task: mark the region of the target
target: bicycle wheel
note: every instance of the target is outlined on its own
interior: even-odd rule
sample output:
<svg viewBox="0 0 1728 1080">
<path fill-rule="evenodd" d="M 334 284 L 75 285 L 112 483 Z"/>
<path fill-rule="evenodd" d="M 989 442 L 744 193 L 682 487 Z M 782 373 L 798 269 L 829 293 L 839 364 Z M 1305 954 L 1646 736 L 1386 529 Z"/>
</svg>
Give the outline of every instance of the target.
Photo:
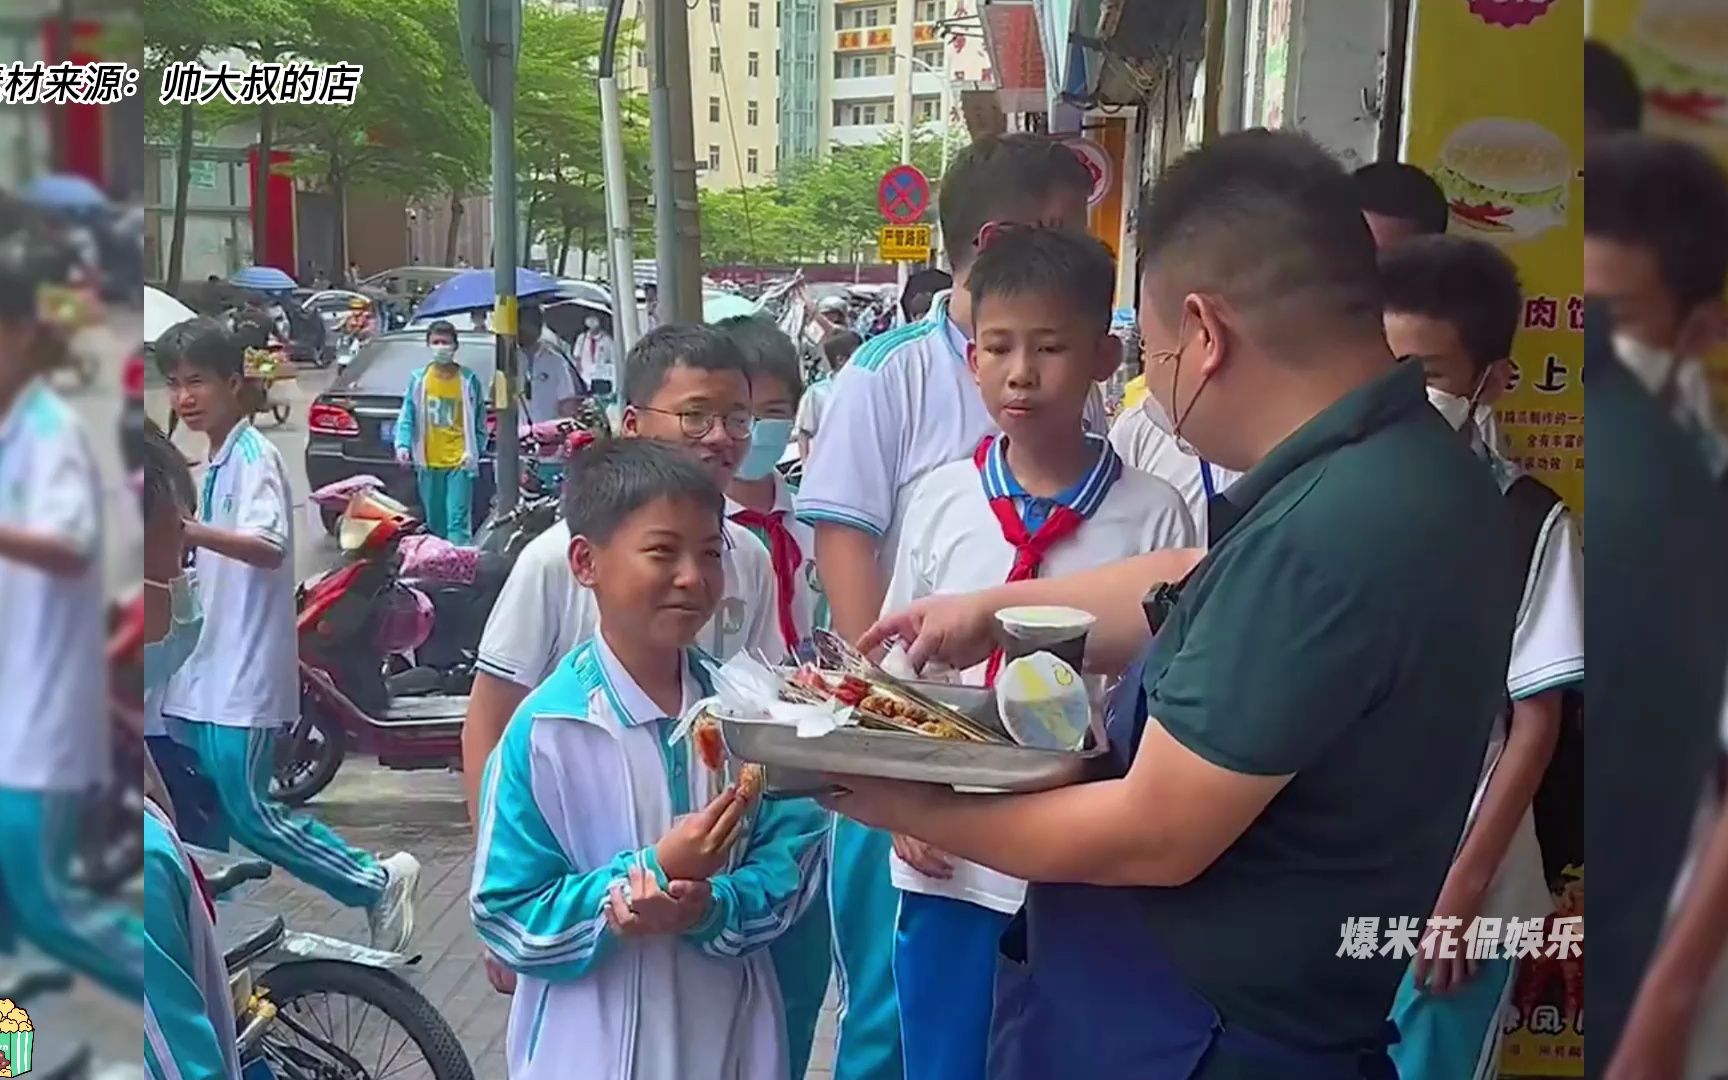
<svg viewBox="0 0 1728 1080">
<path fill-rule="evenodd" d="M 305 1077 L 314 1080 L 474 1080 L 471 1065 L 449 1024 L 418 991 L 390 971 L 339 961 L 322 960 L 287 963 L 268 970 L 259 981 L 278 1009 L 274 1024 L 264 1036 L 260 1050 L 279 1078 Z"/>
</svg>

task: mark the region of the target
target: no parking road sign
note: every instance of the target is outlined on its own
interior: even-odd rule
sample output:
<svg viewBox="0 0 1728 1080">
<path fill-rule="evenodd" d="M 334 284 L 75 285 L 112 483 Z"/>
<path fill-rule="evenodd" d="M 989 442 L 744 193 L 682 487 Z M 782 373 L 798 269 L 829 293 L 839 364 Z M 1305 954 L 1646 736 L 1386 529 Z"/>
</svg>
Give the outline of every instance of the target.
<svg viewBox="0 0 1728 1080">
<path fill-rule="evenodd" d="M 918 169 L 907 163 L 890 168 L 883 176 L 878 188 L 878 204 L 883 217 L 892 224 L 905 225 L 916 222 L 928 208 L 931 194 L 929 181 Z"/>
</svg>

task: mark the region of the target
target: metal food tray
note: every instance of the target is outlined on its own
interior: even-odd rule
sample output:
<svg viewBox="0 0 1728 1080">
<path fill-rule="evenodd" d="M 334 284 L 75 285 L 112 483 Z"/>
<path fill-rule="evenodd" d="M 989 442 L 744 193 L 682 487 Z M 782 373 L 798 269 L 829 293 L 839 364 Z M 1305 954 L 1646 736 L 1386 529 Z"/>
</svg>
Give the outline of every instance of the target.
<svg viewBox="0 0 1728 1080">
<path fill-rule="evenodd" d="M 846 726 L 821 736 L 802 738 L 788 725 L 730 719 L 715 713 L 729 755 L 765 766 L 767 792 L 782 797 L 826 793 L 835 787 L 819 774 L 832 773 L 941 784 L 958 788 L 1011 792 L 1029 792 L 1061 787 L 1092 778 L 1096 764 L 1107 752 L 1107 739 L 1100 717 L 1094 713 L 1085 742 L 1079 751 L 1052 751 L 1025 747 L 1013 743 L 989 744 Z M 910 682 L 917 690 L 968 715 L 981 725 L 1007 737 L 996 711 L 993 691 L 940 683 Z"/>
</svg>

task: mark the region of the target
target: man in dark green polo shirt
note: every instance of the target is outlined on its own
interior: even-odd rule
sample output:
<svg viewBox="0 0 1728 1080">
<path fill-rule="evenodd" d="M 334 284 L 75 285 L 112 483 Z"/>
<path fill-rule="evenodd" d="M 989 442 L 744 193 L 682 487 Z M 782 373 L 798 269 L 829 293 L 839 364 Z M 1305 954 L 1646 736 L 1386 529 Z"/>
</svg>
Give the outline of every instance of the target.
<svg viewBox="0 0 1728 1080">
<path fill-rule="evenodd" d="M 1210 507 L 1211 550 L 1201 559 L 1160 552 L 1088 573 L 929 602 L 872 630 L 867 647 L 892 634 L 914 642 L 913 654 L 967 666 L 988 651 L 992 612 L 1012 603 L 1070 603 L 1097 615 L 1088 664 L 1109 671 L 1140 653 L 1110 712 L 1114 778 L 1031 796 L 965 796 L 931 786 L 848 779 L 834 809 L 1032 881 L 1020 928 L 1005 937 L 990 1074 L 1000 1080 L 1080 1076 L 1328 1079 L 1391 1076 L 1384 1020 L 1415 943 L 1456 847 L 1503 686 L 1518 593 L 1510 525 L 1492 478 L 1427 402 L 1420 364 L 1398 365 L 1383 340 L 1374 249 L 1347 174 L 1301 136 L 1253 131 L 1225 137 L 1185 158 L 1162 177 L 1139 221 L 1147 253 L 1139 306 L 1153 417 L 1205 459 L 1246 474 Z M 1378 919 L 1369 959 L 1351 957 L 1350 923 Z M 1192 567 L 1180 584 L 1135 600 Z M 1163 624 L 1149 647 L 1147 621 Z"/>
</svg>

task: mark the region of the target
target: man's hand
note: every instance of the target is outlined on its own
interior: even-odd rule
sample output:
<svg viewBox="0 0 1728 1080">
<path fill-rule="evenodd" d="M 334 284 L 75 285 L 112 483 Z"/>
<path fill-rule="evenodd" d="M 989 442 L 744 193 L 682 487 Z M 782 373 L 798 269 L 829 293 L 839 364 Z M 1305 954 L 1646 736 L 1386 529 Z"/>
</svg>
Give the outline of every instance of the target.
<svg viewBox="0 0 1728 1080">
<path fill-rule="evenodd" d="M 512 995 L 516 987 L 517 978 L 516 973 L 505 966 L 488 952 L 483 961 L 488 981 L 497 992 L 507 995 Z"/>
<path fill-rule="evenodd" d="M 932 660 L 938 660 L 957 670 L 965 670 L 987 659 L 996 646 L 994 615 L 997 609 L 990 591 L 976 593 L 934 596 L 918 600 L 903 611 L 883 617 L 870 627 L 859 643 L 860 651 L 870 654 L 890 639 L 897 638 L 907 645 L 908 660 L 919 671 Z"/>
<path fill-rule="evenodd" d="M 1695 1009 L 1683 1001 L 1646 1001 L 1641 994 L 1629 1017 L 1603 1080 L 1669 1080 L 1683 1075 L 1696 1023 Z"/>
<path fill-rule="evenodd" d="M 1466 957 L 1467 943 L 1463 935 L 1480 913 L 1487 885 L 1467 878 L 1455 864 L 1445 882 L 1432 914 L 1436 917 L 1453 917 L 1459 920 L 1457 926 L 1450 930 L 1455 944 L 1454 956 L 1441 956 L 1437 931 L 1425 934 L 1423 947 L 1417 951 L 1414 963 L 1413 980 L 1417 988 L 1432 994 L 1446 994 L 1458 988 L 1477 973 L 1479 962 Z"/>
<path fill-rule="evenodd" d="M 952 879 L 953 867 L 945 854 L 931 845 L 911 837 L 896 833 L 892 837 L 892 843 L 895 853 L 912 868 L 925 876 L 941 880 Z"/>
<path fill-rule="evenodd" d="M 146 579 L 166 583 L 181 573 L 185 552 L 185 520 L 175 513 L 161 513 L 153 523 L 147 525 L 144 536 L 143 567 Z"/>
<path fill-rule="evenodd" d="M 696 881 L 674 880 L 669 882 L 666 892 L 677 904 L 679 915 L 676 921 L 678 933 L 684 933 L 695 927 L 707 916 L 712 898 L 712 885 L 706 880 Z"/>
<path fill-rule="evenodd" d="M 706 880 L 724 865 L 731 847 L 738 837 L 749 800 L 741 796 L 733 785 L 725 790 L 700 811 L 680 818 L 655 846 L 655 853 L 661 868 L 668 879 Z"/>
<path fill-rule="evenodd" d="M 818 801 L 827 808 L 868 826 L 898 833 L 914 828 L 923 811 L 942 798 L 946 790 L 930 784 L 845 775 L 829 775 L 824 778 L 839 791 L 819 797 Z M 896 835 L 896 850 L 901 838 Z"/>
<path fill-rule="evenodd" d="M 457 466 L 460 471 L 473 471 L 476 466 L 475 460 L 473 456 L 465 453 Z"/>
<path fill-rule="evenodd" d="M 400 447 L 395 449 L 394 455 L 397 463 L 402 466 L 408 466 L 412 464 L 412 456 L 409 449 Z"/>
</svg>

